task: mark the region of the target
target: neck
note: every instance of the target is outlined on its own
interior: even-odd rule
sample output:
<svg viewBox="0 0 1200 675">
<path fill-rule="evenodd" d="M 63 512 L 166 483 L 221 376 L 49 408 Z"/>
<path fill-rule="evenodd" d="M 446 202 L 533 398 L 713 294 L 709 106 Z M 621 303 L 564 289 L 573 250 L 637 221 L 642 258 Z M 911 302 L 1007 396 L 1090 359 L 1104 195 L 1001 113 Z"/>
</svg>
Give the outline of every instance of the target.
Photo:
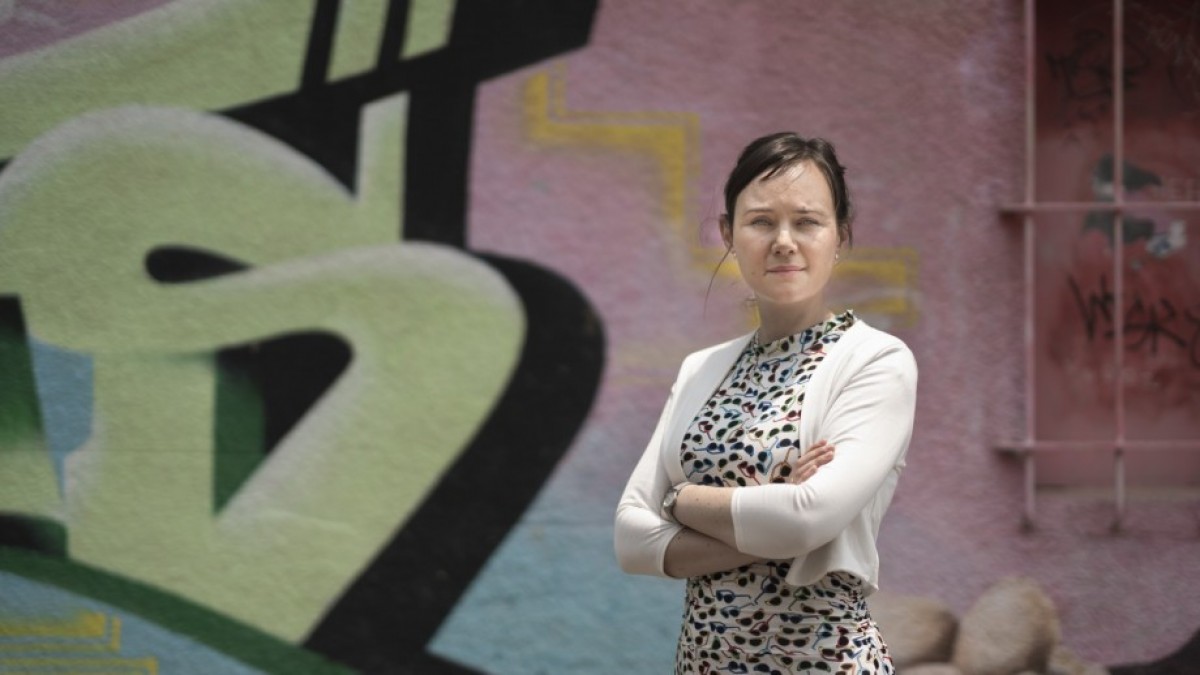
<svg viewBox="0 0 1200 675">
<path fill-rule="evenodd" d="M 759 308 L 760 321 L 759 338 L 761 342 L 770 342 L 802 331 L 828 318 L 831 314 L 830 310 L 826 308 L 821 298 L 816 298 L 810 303 L 799 306 L 777 307 L 760 303 Z"/>
</svg>

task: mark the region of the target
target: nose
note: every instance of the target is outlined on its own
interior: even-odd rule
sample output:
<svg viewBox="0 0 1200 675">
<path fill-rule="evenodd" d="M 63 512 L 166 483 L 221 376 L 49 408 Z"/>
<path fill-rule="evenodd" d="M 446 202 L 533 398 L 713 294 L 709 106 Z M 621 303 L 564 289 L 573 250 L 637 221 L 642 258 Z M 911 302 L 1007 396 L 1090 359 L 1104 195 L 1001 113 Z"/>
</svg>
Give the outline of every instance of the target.
<svg viewBox="0 0 1200 675">
<path fill-rule="evenodd" d="M 788 227 L 780 227 L 777 232 L 772 248 L 773 252 L 780 255 L 795 252 L 796 248 L 794 239 Z"/>
</svg>

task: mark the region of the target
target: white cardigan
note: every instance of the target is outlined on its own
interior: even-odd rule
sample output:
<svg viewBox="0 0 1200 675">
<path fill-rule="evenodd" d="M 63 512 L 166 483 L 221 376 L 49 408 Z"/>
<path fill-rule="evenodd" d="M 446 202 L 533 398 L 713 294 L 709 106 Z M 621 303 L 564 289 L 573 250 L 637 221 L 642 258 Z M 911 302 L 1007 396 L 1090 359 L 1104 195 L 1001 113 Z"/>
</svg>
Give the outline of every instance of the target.
<svg viewBox="0 0 1200 675">
<path fill-rule="evenodd" d="M 793 560 L 786 582 L 808 586 L 830 571 L 844 570 L 864 579 L 867 594 L 878 589 L 878 555 L 875 542 L 882 516 L 890 503 L 904 460 L 913 425 L 917 368 L 911 352 L 900 339 L 873 328 L 859 319 L 833 344 L 807 384 L 798 434 L 799 447 L 806 448 L 823 438 L 836 447 L 834 459 L 801 485 L 780 483 L 736 488 L 732 500 L 732 517 L 737 550 L 763 558 Z M 616 512 L 614 540 L 618 562 L 627 573 L 667 576 L 662 565 L 668 544 L 682 527 L 661 517 L 658 510 L 668 488 L 685 480 L 679 452 L 685 432 L 750 340 L 752 334 L 693 353 L 685 359 L 653 435 L 628 482 Z"/>
</svg>

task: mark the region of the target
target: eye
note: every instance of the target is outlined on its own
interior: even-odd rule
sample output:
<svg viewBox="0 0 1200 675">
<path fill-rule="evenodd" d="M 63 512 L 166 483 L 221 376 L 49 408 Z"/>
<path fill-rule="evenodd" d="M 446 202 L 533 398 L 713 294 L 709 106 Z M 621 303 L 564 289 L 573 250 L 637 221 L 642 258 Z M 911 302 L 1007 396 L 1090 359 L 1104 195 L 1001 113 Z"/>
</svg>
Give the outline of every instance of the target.
<svg viewBox="0 0 1200 675">
<path fill-rule="evenodd" d="M 759 217 L 754 219 L 749 224 L 754 227 L 768 227 L 774 224 L 768 219 L 764 217 Z"/>
</svg>

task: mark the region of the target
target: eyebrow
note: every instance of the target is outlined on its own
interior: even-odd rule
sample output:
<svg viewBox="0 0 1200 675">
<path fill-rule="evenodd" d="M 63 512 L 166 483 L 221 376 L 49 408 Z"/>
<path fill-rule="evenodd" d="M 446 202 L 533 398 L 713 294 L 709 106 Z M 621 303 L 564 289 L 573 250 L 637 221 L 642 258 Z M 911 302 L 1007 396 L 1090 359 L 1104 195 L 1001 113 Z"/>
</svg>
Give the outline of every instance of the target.
<svg viewBox="0 0 1200 675">
<path fill-rule="evenodd" d="M 795 213 L 824 215 L 825 212 L 820 207 L 801 207 L 803 208 L 792 209 L 791 212 Z M 768 207 L 752 207 L 747 209 L 743 212 L 747 214 L 754 213 L 774 213 L 775 209 Z"/>
</svg>

